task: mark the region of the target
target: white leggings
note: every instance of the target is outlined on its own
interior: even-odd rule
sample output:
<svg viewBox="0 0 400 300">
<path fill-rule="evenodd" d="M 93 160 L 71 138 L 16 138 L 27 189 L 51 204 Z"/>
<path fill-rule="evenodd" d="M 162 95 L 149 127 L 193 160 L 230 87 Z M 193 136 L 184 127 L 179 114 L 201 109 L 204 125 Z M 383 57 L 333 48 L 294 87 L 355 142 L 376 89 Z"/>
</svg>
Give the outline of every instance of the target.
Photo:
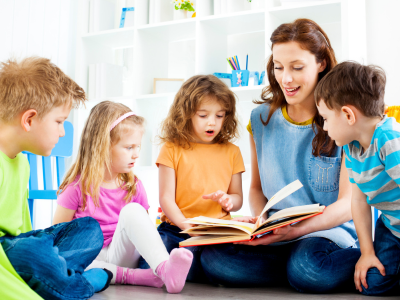
<svg viewBox="0 0 400 300">
<path fill-rule="evenodd" d="M 130 203 L 121 210 L 116 230 L 111 243 L 106 247 L 104 247 L 94 261 L 88 266 L 86 270 L 94 268 L 105 268 L 111 271 L 114 275 L 111 283 L 114 284 L 116 276 L 117 266 L 131 268 L 136 268 L 141 254 L 154 272 L 158 265 L 164 261 L 169 259 L 169 255 L 155 226 L 149 217 L 145 209 L 140 204 L 134 203 Z"/>
</svg>

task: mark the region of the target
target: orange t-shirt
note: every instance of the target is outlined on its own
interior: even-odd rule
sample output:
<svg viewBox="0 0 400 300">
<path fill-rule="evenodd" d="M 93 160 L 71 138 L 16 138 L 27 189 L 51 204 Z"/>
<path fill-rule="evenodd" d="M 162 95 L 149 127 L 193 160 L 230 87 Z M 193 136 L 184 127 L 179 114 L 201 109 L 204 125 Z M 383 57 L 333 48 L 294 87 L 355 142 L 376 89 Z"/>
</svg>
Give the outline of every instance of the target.
<svg viewBox="0 0 400 300">
<path fill-rule="evenodd" d="M 193 149 L 185 149 L 172 143 L 165 143 L 161 149 L 156 163 L 159 167 L 159 163 L 175 170 L 176 182 L 175 200 L 178 207 L 186 218 L 191 218 L 199 216 L 203 216 L 222 219 L 230 219 L 230 214 L 224 210 L 218 203 L 208 199 L 203 199 L 202 196 L 208 194 L 221 190 L 227 192 L 230 185 L 232 176 L 245 171 L 243 159 L 239 147 L 230 143 L 224 145 L 220 144 L 193 144 Z M 172 223 L 163 213 L 160 220 Z"/>
</svg>

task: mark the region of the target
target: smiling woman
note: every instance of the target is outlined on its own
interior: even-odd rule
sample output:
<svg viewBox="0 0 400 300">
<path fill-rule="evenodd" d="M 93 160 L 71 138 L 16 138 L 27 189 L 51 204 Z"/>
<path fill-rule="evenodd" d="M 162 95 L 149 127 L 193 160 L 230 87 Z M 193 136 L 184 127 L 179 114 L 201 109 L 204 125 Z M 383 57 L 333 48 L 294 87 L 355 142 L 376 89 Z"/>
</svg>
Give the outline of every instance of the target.
<svg viewBox="0 0 400 300">
<path fill-rule="evenodd" d="M 212 282 L 229 286 L 269 286 L 289 283 L 299 292 L 320 293 L 332 292 L 352 286 L 354 267 L 360 255 L 357 245 L 357 236 L 351 218 L 350 202 L 351 198 L 351 187 L 343 161 L 341 148 L 336 146 L 322 129 L 323 121 L 317 110 L 314 98 L 314 91 L 319 80 L 325 76 L 336 64 L 335 55 L 328 37 L 317 23 L 306 19 L 299 19 L 292 23 L 281 25 L 271 34 L 272 54 L 268 61 L 267 72 L 270 85 L 263 90 L 262 101 L 256 102 L 259 106 L 252 111 L 249 125 L 252 171 L 249 198 L 253 216 L 259 216 L 268 199 L 283 187 L 299 178 L 304 187 L 274 206 L 270 214 L 292 206 L 320 203 L 327 207 L 322 215 L 301 222 L 274 230 L 272 234 L 261 237 L 251 242 L 238 243 L 246 245 L 223 245 L 207 247 L 202 254 L 202 262 L 205 272 Z"/>
</svg>

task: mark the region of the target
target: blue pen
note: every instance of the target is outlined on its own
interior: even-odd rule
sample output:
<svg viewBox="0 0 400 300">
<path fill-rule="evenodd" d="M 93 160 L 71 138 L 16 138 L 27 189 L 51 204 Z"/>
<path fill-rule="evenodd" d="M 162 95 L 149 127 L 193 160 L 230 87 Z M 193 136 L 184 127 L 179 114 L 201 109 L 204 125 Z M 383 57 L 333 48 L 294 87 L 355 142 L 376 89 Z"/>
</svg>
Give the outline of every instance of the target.
<svg viewBox="0 0 400 300">
<path fill-rule="evenodd" d="M 246 70 L 248 70 L 248 55 L 247 53 L 246 60 Z"/>
<path fill-rule="evenodd" d="M 237 56 L 235 56 L 236 58 L 238 70 L 240 70 L 240 66 L 239 61 Z"/>
</svg>

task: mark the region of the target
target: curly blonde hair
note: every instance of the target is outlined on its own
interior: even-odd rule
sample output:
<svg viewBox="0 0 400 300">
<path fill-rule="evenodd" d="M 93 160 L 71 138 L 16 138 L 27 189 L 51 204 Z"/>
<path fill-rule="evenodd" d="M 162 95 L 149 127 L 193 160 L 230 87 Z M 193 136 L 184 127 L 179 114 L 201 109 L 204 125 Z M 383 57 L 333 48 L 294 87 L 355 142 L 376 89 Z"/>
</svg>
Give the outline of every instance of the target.
<svg viewBox="0 0 400 300">
<path fill-rule="evenodd" d="M 76 185 L 80 185 L 82 197 L 82 212 L 86 209 L 87 195 L 91 196 L 96 207 L 99 207 L 99 190 L 106 170 L 110 173 L 111 167 L 111 147 L 120 141 L 122 135 L 133 130 L 144 130 L 144 117 L 134 115 L 122 120 L 110 133 L 110 127 L 113 122 L 123 115 L 131 111 L 131 109 L 122 104 L 109 101 L 103 101 L 92 108 L 83 130 L 76 161 L 71 167 L 67 173 L 58 191 L 59 194 L 69 185 L 71 184 L 79 177 Z M 120 187 L 128 192 L 124 200 L 128 203 L 136 193 L 136 186 L 138 179 L 132 171 L 128 173 L 122 173 L 118 175 L 118 181 L 123 183 Z"/>
<path fill-rule="evenodd" d="M 218 102 L 226 112 L 224 121 L 221 130 L 214 139 L 214 143 L 225 144 L 239 137 L 238 126 L 239 123 L 236 112 L 236 99 L 235 95 L 223 82 L 213 75 L 197 75 L 190 78 L 185 82 L 177 93 L 169 111 L 167 118 L 161 123 L 161 133 L 158 137 L 161 143 L 170 142 L 180 146 L 186 149 L 191 148 L 191 143 L 196 142 L 193 133 L 193 128 L 191 119 L 195 114 L 203 100 L 214 100 Z"/>
</svg>

